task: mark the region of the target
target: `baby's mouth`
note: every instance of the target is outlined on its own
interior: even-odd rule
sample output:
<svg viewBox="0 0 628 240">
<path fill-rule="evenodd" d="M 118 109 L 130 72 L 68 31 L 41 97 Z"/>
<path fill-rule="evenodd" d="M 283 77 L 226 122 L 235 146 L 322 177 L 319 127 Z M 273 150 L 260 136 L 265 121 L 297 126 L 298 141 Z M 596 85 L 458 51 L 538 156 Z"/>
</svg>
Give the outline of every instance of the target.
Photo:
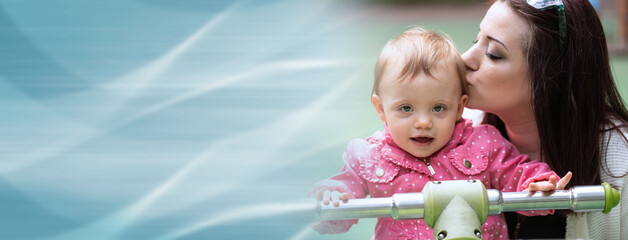
<svg viewBox="0 0 628 240">
<path fill-rule="evenodd" d="M 431 143 L 434 139 L 435 138 L 429 137 L 414 137 L 411 139 L 420 144 L 427 144 Z"/>
</svg>

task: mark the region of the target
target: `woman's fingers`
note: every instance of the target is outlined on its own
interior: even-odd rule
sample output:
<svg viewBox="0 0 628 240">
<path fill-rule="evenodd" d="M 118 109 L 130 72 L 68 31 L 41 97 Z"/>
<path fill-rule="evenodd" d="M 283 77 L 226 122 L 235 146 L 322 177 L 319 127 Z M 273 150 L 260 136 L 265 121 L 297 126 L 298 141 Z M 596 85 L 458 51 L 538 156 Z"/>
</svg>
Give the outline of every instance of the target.
<svg viewBox="0 0 628 240">
<path fill-rule="evenodd" d="M 572 179 L 572 174 L 569 170 L 569 172 L 565 174 L 565 175 L 562 179 L 558 181 L 556 188 L 558 190 L 563 190 L 570 181 L 571 177 Z"/>
</svg>

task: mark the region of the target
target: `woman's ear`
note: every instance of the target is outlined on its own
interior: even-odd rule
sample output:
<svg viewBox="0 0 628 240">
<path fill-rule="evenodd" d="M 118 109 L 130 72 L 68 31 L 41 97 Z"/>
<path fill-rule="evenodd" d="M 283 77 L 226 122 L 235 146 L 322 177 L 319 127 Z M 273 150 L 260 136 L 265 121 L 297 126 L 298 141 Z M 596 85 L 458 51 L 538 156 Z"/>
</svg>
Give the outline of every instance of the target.
<svg viewBox="0 0 628 240">
<path fill-rule="evenodd" d="M 457 108 L 458 112 L 457 120 L 460 120 L 462 116 L 464 109 L 468 100 L 468 96 L 467 94 L 463 94 L 460 99 L 459 101 L 458 110 Z"/>
<path fill-rule="evenodd" d="M 385 123 L 386 123 L 385 115 L 383 105 L 379 96 L 375 94 L 373 94 L 371 98 L 372 103 L 380 119 Z"/>
</svg>

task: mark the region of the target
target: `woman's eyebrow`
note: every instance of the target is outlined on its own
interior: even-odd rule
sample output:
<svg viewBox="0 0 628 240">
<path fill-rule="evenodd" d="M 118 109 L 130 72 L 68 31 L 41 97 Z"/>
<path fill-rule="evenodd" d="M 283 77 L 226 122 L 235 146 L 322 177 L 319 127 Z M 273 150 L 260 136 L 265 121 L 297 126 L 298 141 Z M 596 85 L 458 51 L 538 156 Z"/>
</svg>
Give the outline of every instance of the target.
<svg viewBox="0 0 628 240">
<path fill-rule="evenodd" d="M 493 37 L 489 36 L 487 36 L 488 39 L 496 42 L 500 44 L 509 52 L 508 48 L 506 47 L 504 43 Z"/>
</svg>

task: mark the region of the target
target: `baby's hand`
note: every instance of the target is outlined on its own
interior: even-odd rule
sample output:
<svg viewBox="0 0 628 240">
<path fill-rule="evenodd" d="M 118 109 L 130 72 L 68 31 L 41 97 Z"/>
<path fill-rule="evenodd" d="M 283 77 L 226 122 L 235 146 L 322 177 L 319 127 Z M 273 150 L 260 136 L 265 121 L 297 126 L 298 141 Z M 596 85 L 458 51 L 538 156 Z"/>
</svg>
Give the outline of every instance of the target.
<svg viewBox="0 0 628 240">
<path fill-rule="evenodd" d="M 549 180 L 550 181 L 545 181 L 530 183 L 527 189 L 523 190 L 526 191 L 544 191 L 563 190 L 565 187 L 569 182 L 572 176 L 572 172 L 568 172 L 562 179 L 557 182 L 556 178 L 555 176 L 551 176 Z"/>
<path fill-rule="evenodd" d="M 321 201 L 326 205 L 330 204 L 330 199 L 334 206 L 339 206 L 340 200 L 341 200 L 346 203 L 347 202 L 349 198 L 349 194 L 347 193 L 340 193 L 339 191 L 335 191 L 323 190 L 321 189 L 316 192 L 315 196 L 318 201 Z"/>
</svg>

